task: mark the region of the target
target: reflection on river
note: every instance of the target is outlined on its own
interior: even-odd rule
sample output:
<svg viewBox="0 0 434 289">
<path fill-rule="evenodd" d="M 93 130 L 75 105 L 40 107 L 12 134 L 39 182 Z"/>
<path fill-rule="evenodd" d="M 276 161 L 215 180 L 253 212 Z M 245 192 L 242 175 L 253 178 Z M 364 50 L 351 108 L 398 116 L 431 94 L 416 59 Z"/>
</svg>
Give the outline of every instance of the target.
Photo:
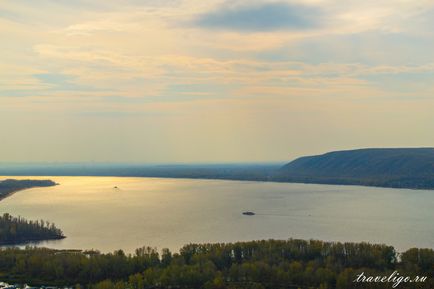
<svg viewBox="0 0 434 289">
<path fill-rule="evenodd" d="M 400 251 L 413 247 L 434 247 L 434 191 L 320 185 L 207 180 L 142 178 L 86 177 L 31 177 L 35 179 L 52 179 L 61 185 L 48 188 L 37 188 L 18 192 L 0 202 L 0 212 L 7 212 L 30 219 L 43 219 L 55 222 L 64 232 L 67 238 L 59 241 L 44 242 L 38 245 L 56 248 L 98 249 L 102 251 L 122 249 L 131 253 L 135 248 L 145 245 L 161 248 L 177 249 L 184 244 L 192 242 L 220 242 L 275 238 L 279 239 L 296 238 L 341 241 L 364 241 L 386 243 L 394 246 Z M 255 215 L 242 215 L 246 211 L 253 211 Z"/>
</svg>

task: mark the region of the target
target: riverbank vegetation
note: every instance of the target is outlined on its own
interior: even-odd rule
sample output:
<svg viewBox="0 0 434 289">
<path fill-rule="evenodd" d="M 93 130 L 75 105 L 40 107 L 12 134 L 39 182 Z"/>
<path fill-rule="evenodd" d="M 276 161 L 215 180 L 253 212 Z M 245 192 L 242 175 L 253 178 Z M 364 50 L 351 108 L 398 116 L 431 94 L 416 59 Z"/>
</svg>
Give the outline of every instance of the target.
<svg viewBox="0 0 434 289">
<path fill-rule="evenodd" d="M 0 200 L 4 198 L 17 191 L 31 188 L 36 187 L 45 187 L 54 186 L 57 184 L 56 183 L 50 180 L 25 180 L 5 179 L 7 180 L 0 181 Z"/>
<path fill-rule="evenodd" d="M 411 249 L 399 255 L 391 246 L 362 243 L 335 243 L 312 240 L 308 241 L 291 239 L 284 241 L 273 240 L 217 244 L 189 244 L 180 249 L 179 253 L 172 253 L 165 248 L 160 255 L 154 248 L 145 247 L 137 250 L 134 255 L 126 254 L 122 251 L 106 254 L 95 251 L 61 251 L 42 248 L 29 248 L 23 249 L 9 248 L 0 250 L 0 279 L 8 282 L 53 285 L 68 285 L 81 284 L 80 288 L 105 289 L 116 289 L 127 288 L 134 289 L 157 288 L 253 289 L 306 288 L 335 288 L 340 289 L 363 288 L 392 288 L 392 283 L 355 283 L 358 274 L 388 276 L 397 270 L 401 276 L 427 276 L 427 281 L 416 283 L 401 283 L 398 288 L 433 288 L 434 251 L 430 249 Z"/>
<path fill-rule="evenodd" d="M 33 221 L 29 221 L 21 217 L 12 217 L 9 213 L 4 213 L 0 218 L 0 244 L 18 244 L 33 241 L 60 239 L 65 238 L 62 231 L 58 228 L 52 223 L 43 220 Z"/>
<path fill-rule="evenodd" d="M 124 164 L 95 164 L 91 163 L 75 164 L 55 164 L 39 165 L 11 164 L 0 167 L 0 175 L 28 175 L 51 176 L 118 176 L 141 177 L 180 178 L 237 180 L 248 181 L 265 181 L 299 183 L 311 183 L 341 185 L 354 185 L 399 188 L 422 189 L 434 189 L 434 148 L 374 148 L 331 152 L 320 155 L 301 157 L 288 163 L 240 164 L 190 164 L 168 165 Z"/>
</svg>

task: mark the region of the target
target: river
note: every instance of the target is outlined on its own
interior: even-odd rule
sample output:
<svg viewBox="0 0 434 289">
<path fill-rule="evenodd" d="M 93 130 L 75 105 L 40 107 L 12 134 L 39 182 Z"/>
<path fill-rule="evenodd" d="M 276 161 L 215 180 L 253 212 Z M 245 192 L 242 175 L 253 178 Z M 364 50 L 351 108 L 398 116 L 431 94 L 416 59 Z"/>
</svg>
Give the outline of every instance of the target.
<svg viewBox="0 0 434 289">
<path fill-rule="evenodd" d="M 214 180 L 112 177 L 0 177 L 0 179 L 13 178 L 50 179 L 60 184 L 54 187 L 36 188 L 20 191 L 0 202 L 0 213 L 8 212 L 15 216 L 19 215 L 29 219 L 42 219 L 51 221 L 64 231 L 67 238 L 63 240 L 43 242 L 36 245 L 60 249 L 98 249 L 104 252 L 120 249 L 130 252 L 139 247 L 146 246 L 176 250 L 185 244 L 193 242 L 225 242 L 264 239 L 282 239 L 295 238 L 337 241 L 365 241 L 393 245 L 399 252 L 415 246 L 434 248 L 434 191 L 346 186 Z M 254 216 L 242 215 L 243 210 L 255 212 Z"/>
</svg>

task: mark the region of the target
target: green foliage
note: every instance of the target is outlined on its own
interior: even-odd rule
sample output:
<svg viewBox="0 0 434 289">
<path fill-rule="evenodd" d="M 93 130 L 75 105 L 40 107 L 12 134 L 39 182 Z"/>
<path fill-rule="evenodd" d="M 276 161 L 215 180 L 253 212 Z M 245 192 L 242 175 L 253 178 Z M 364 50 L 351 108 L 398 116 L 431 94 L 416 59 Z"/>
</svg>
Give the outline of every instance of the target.
<svg viewBox="0 0 434 289">
<path fill-rule="evenodd" d="M 0 216 L 0 244 L 12 244 L 25 242 L 43 240 L 58 239 L 65 238 L 61 230 L 57 228 L 54 224 L 43 220 L 37 221 L 29 221 L 23 218 L 19 217 L 13 217 L 7 213 L 3 214 L 3 216 Z"/>
<path fill-rule="evenodd" d="M 287 164 L 273 174 L 271 179 L 276 181 L 289 182 L 317 183 L 336 184 L 344 184 L 401 188 L 430 189 L 434 188 L 434 148 L 385 148 L 381 149 L 364 149 L 330 152 L 322 155 L 302 157 L 295 160 Z"/>
<path fill-rule="evenodd" d="M 137 249 L 134 255 L 126 254 L 121 250 L 106 254 L 95 251 L 63 251 L 40 248 L 29 248 L 24 249 L 10 248 L 0 250 L 0 272 L 3 281 L 28 283 L 35 285 L 61 285 L 80 284 L 86 288 L 99 289 L 119 289 L 123 288 L 136 289 L 166 288 L 241 289 L 317 288 L 325 289 L 330 288 L 389 288 L 375 284 L 359 284 L 352 282 L 361 271 L 371 275 L 388 275 L 397 269 L 401 275 L 416 276 L 429 276 L 427 282 L 405 287 L 410 284 L 401 284 L 399 288 L 432 288 L 433 284 L 432 274 L 434 267 L 434 251 L 429 249 L 411 249 L 403 253 L 400 261 L 393 247 L 363 243 L 334 243 L 311 240 L 311 241 L 289 239 L 230 243 L 224 244 L 190 244 L 183 247 L 179 253 L 172 254 L 168 249 L 164 249 L 161 255 L 155 249 L 148 247 Z"/>
</svg>

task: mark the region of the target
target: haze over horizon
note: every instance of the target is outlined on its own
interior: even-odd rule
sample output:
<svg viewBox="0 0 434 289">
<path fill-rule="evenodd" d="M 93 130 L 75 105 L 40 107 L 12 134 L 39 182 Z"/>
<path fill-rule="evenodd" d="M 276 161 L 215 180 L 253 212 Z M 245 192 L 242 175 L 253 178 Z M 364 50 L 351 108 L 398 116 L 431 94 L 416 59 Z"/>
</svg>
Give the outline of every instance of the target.
<svg viewBox="0 0 434 289">
<path fill-rule="evenodd" d="M 42 0 L 36 1 L 17 0 L 0 2 L 0 36 L 4 39 L 0 48 L 0 125 L 1 139 L 0 162 L 93 162 L 190 163 L 260 162 L 285 161 L 301 156 L 319 154 L 334 150 L 374 147 L 434 147 L 434 86 L 433 82 L 434 70 L 434 3 L 430 1 L 361 1 L 308 0 L 304 1 L 224 0 L 193 1 L 189 0 L 146 0 L 106 1 L 99 0 L 59 1 Z"/>
</svg>

